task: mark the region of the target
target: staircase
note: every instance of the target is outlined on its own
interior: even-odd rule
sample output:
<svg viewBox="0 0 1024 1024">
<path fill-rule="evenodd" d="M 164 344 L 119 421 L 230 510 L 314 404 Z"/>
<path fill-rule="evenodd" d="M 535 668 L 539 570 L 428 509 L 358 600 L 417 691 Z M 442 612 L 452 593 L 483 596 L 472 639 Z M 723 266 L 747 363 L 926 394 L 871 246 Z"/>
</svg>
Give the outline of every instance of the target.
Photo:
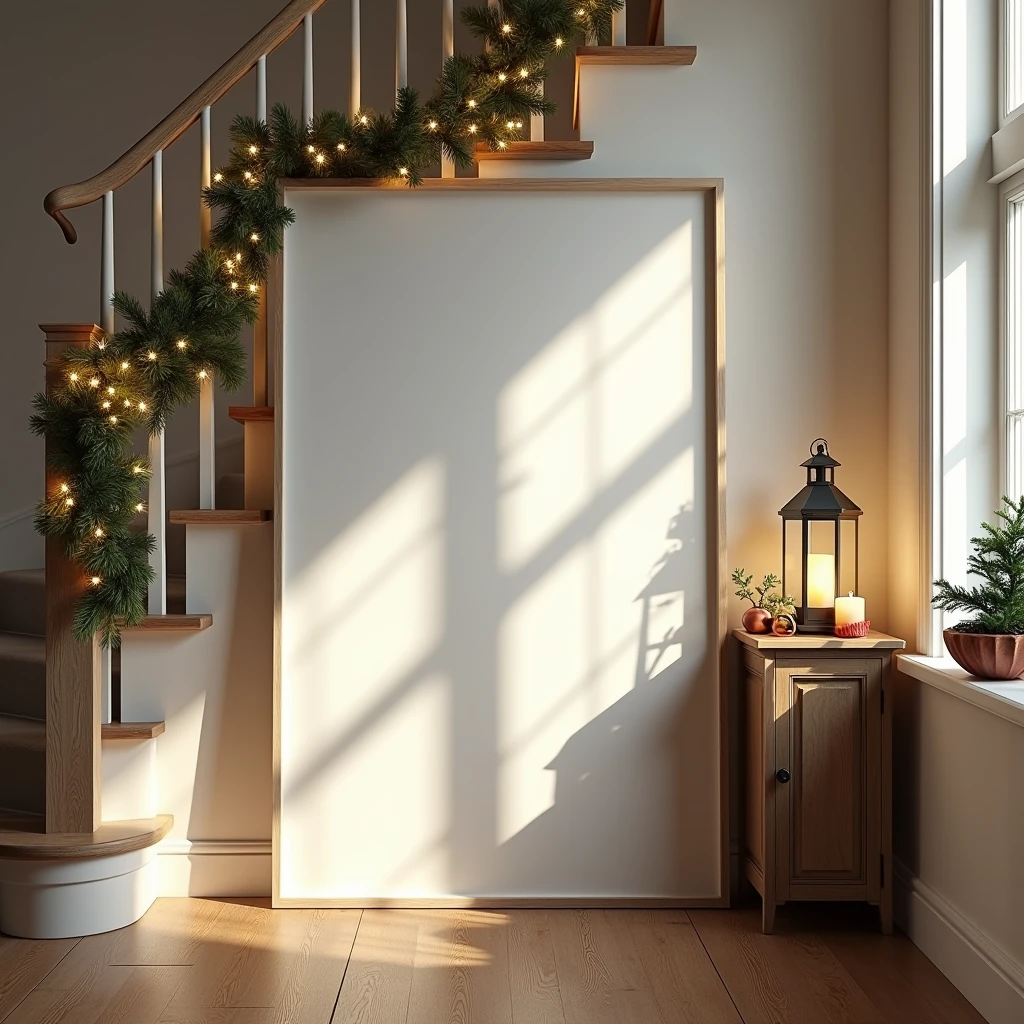
<svg viewBox="0 0 1024 1024">
<path fill-rule="evenodd" d="M 256 846 L 269 848 L 272 787 L 270 757 L 274 614 L 275 421 L 271 357 L 273 282 L 261 295 L 261 317 L 253 333 L 253 405 L 232 407 L 230 416 L 244 428 L 245 470 L 240 476 L 217 476 L 213 386 L 205 383 L 200 392 L 200 509 L 168 510 L 165 505 L 166 473 L 162 437 L 150 440 L 152 472 L 148 529 L 157 539 L 149 615 L 112 656 L 71 640 L 70 609 L 81 582 L 55 542 L 47 541 L 47 569 L 0 572 L 0 931 L 35 937 L 82 934 L 125 925 L 141 916 L 158 893 L 254 895 L 263 878 L 245 875 L 229 893 L 223 874 L 213 883 L 160 881 L 155 847 L 189 854 L 200 841 L 239 850 L 250 866 Z M 304 33 L 303 115 L 310 117 L 313 107 L 313 15 L 328 0 L 291 0 L 274 19 L 136 145 L 95 178 L 51 191 L 44 205 L 72 244 L 78 236 L 65 211 L 102 201 L 100 325 L 46 325 L 48 358 L 71 346 L 91 345 L 115 329 L 111 298 L 115 290 L 113 218 L 115 191 L 151 166 L 153 198 L 152 238 L 154 295 L 163 287 L 163 152 L 195 123 L 201 124 L 200 186 L 211 182 L 212 105 L 252 69 L 257 73 L 256 117 L 266 119 L 267 57 L 294 32 Z M 478 175 L 497 178 L 522 165 L 526 176 L 565 175 L 596 152 L 593 141 L 545 139 L 543 117 L 532 118 L 528 138 L 499 151 L 476 147 Z M 589 65 L 689 65 L 695 60 L 696 47 L 665 46 L 662 1 L 651 0 L 645 46 L 626 46 L 625 13 L 614 22 L 612 46 L 582 46 L 577 53 L 574 124 L 585 107 L 580 69 Z M 186 576 L 167 575 L 167 524 L 184 525 L 186 532 Z M 398 39 L 396 76 L 400 84 L 407 73 L 407 40 Z M 352 67 L 359 68 L 358 0 L 353 3 Z M 447 0 L 441 54 L 451 54 L 451 0 Z M 210 240 L 210 214 L 203 209 L 202 245 Z M 349 101 L 359 109 L 358 71 Z M 454 178 L 454 168 L 443 160 L 440 176 Z"/>
</svg>

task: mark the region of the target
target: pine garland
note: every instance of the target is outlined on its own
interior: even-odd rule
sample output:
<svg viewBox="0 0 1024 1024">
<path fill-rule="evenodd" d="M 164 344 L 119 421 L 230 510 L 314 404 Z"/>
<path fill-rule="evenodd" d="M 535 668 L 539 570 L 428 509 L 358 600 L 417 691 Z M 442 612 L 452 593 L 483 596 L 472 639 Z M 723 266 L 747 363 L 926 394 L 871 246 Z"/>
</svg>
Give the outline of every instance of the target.
<svg viewBox="0 0 1024 1024">
<path fill-rule="evenodd" d="M 88 584 L 75 610 L 74 633 L 83 641 L 100 632 L 105 645 L 118 646 L 121 624 L 137 625 L 146 614 L 145 594 L 154 574 L 148 560 L 155 538 L 131 531 L 134 518 L 145 512 L 144 487 L 150 476 L 149 461 L 131 453 L 136 429 L 159 432 L 172 412 L 197 397 L 201 381 L 213 376 L 225 390 L 237 390 L 245 381 L 245 356 L 239 331 L 257 320 L 259 291 L 266 282 L 270 259 L 282 250 L 284 229 L 295 220 L 293 212 L 278 203 L 278 178 L 329 177 L 372 178 L 420 184 L 423 168 L 445 156 L 461 167 L 472 165 L 475 143 L 500 150 L 519 137 L 530 114 L 552 114 L 555 106 L 541 94 L 549 59 L 582 40 L 608 40 L 613 12 L 622 8 L 623 0 L 506 0 L 497 7 L 482 5 L 464 10 L 461 18 L 486 45 L 479 56 L 456 55 L 446 60 L 432 97 L 422 105 L 414 89 L 400 89 L 394 110 L 378 114 L 366 108 L 353 118 L 325 109 L 305 125 L 280 104 L 274 107 L 267 123 L 240 116 L 231 125 L 231 157 L 202 195 L 206 204 L 220 213 L 208 248 L 196 253 L 183 271 L 174 271 L 149 312 L 130 294 L 116 292 L 112 304 L 126 327 L 86 349 L 71 349 L 63 356 L 59 385 L 35 398 L 31 429 L 50 441 L 49 468 L 61 482 L 39 503 L 35 523 L 40 534 L 60 538 Z"/>
</svg>

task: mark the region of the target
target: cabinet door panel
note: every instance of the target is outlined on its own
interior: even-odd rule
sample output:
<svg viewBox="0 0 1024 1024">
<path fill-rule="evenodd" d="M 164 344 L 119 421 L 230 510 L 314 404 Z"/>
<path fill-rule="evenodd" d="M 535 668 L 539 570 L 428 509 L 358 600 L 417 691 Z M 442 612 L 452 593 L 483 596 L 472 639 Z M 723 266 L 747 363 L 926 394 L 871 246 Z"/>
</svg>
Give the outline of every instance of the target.
<svg viewBox="0 0 1024 1024">
<path fill-rule="evenodd" d="M 877 751 L 877 695 L 881 674 L 877 660 L 821 660 L 802 663 L 778 663 L 776 673 L 776 750 L 777 766 L 791 772 L 790 782 L 776 786 L 778 875 L 781 887 L 826 883 L 870 889 L 869 840 L 876 832 L 874 825 L 879 812 L 878 777 L 868 766 Z"/>
</svg>

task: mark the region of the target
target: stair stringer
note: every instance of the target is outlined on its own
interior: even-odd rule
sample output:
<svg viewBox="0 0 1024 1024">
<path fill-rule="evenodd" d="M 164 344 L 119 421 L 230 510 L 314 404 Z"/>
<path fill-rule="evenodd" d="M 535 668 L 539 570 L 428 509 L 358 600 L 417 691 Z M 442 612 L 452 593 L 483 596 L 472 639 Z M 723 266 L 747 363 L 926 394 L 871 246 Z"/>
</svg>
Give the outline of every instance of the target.
<svg viewBox="0 0 1024 1024">
<path fill-rule="evenodd" d="M 150 742 L 155 754 L 155 806 L 176 818 L 173 830 L 158 848 L 160 896 L 269 896 L 272 797 L 273 538 L 273 523 L 254 525 L 187 525 L 186 530 L 186 612 L 213 614 L 213 625 L 196 633 L 131 632 L 124 635 L 122 653 L 122 714 L 126 720 L 166 722 L 166 732 Z"/>
</svg>

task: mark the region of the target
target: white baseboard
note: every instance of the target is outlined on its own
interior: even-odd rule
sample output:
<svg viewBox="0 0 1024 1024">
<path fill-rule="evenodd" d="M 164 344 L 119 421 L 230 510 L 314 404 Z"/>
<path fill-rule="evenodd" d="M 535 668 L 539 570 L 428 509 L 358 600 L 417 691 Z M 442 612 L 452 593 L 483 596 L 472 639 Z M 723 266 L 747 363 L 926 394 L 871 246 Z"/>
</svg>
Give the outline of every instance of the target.
<svg viewBox="0 0 1024 1024">
<path fill-rule="evenodd" d="M 272 872 L 271 845 L 270 841 L 206 841 L 166 840 L 158 846 L 159 896 L 232 897 L 270 897 Z"/>
<path fill-rule="evenodd" d="M 894 864 L 896 915 L 898 923 L 913 941 L 991 1024 L 1020 1024 L 1024 1019 L 1024 968 L 929 885 L 911 873 L 903 863 L 896 859 Z"/>
</svg>

